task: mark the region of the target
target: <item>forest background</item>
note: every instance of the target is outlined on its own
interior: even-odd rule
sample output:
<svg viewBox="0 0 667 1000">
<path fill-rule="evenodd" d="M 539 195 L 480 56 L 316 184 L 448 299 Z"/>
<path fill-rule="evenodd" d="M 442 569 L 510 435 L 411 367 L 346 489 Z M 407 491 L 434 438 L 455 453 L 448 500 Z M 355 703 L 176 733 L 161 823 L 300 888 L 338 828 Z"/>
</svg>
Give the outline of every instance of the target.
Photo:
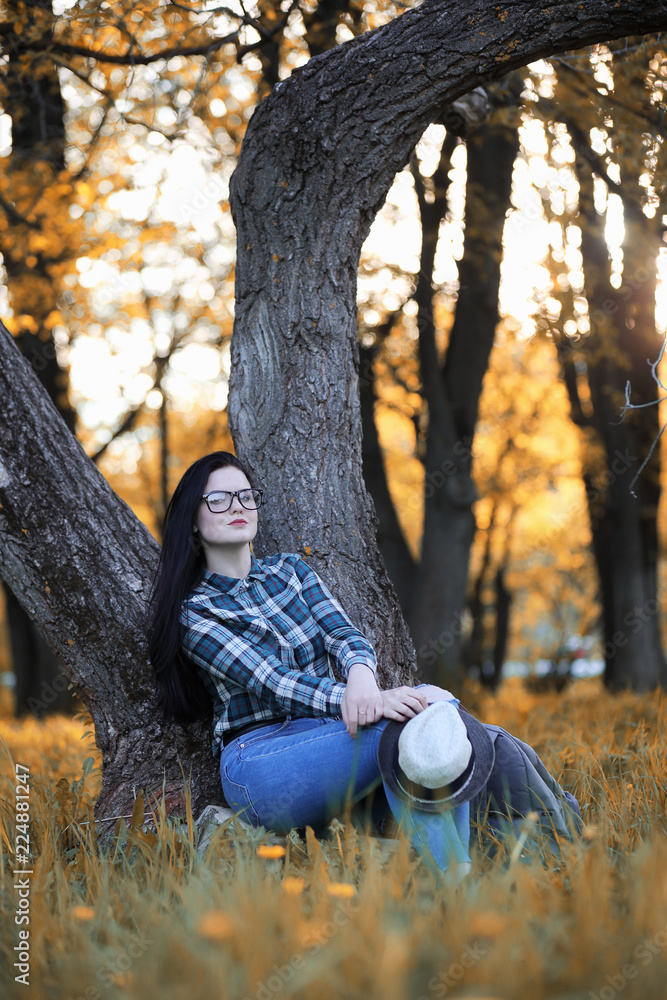
<svg viewBox="0 0 667 1000">
<path fill-rule="evenodd" d="M 667 970 L 665 820 L 664 667 L 661 630 L 665 607 L 660 361 L 664 332 L 664 36 L 632 37 L 532 63 L 443 107 L 396 183 L 366 243 L 358 283 L 358 340 L 365 480 L 375 502 L 380 548 L 412 632 L 422 676 L 459 685 L 472 669 L 492 688 L 504 661 L 568 661 L 575 645 L 604 664 L 604 674 L 546 693 L 508 681 L 492 692 L 470 683 L 465 701 L 481 720 L 505 726 L 535 747 L 549 769 L 579 800 L 586 825 L 580 838 L 544 855 L 530 816 L 494 854 L 476 831 L 472 874 L 455 893 L 437 884 L 402 841 L 363 837 L 346 815 L 324 838 L 276 837 L 227 822 L 213 833 L 194 821 L 219 790 L 207 732 L 178 734 L 159 722 L 140 664 L 136 607 L 115 603 L 122 584 L 140 601 L 155 551 L 124 521 L 50 417 L 29 375 L 36 375 L 88 455 L 157 539 L 167 498 L 192 458 L 231 443 L 226 413 L 236 266 L 230 184 L 251 115 L 287 78 L 411 8 L 334 0 L 275 4 L 19 2 L 2 2 L 0 246 L 6 274 L 0 334 L 0 564 L 68 667 L 66 673 L 6 588 L 1 668 L 9 675 L 11 644 L 18 658 L 17 710 L 25 715 L 70 707 L 71 678 L 95 718 L 84 718 L 9 719 L 13 704 L 1 689 L 3 799 L 0 810 L 0 900 L 4 918 L 20 904 L 12 873 L 27 818 L 15 806 L 30 801 L 30 985 L 36 996 L 180 996 L 409 997 L 662 998 Z M 282 534 L 336 584 L 338 571 L 303 531 L 309 516 L 289 513 L 290 480 L 262 513 L 289 526 Z M 0 944 L 0 979 L 15 961 L 16 928 L 8 918 Z M 107 590 L 89 569 L 121 538 Z M 304 384 L 295 401 L 310 417 L 309 373 L 296 365 Z M 303 418 L 295 447 L 318 445 L 312 426 Z M 70 560 L 49 563 L 49 528 Z M 186 794 L 176 746 L 194 766 Z M 48 427 L 61 464 L 52 455 L 33 427 Z M 282 262 L 271 256 L 265 282 L 278 281 Z M 284 208 L 293 203 L 292 177 L 285 177 Z M 26 991 L 7 971 L 8 996 Z M 497 11 L 500 26 L 521 4 Z"/>
<path fill-rule="evenodd" d="M 414 639 L 422 676 L 450 684 L 469 671 L 494 685 L 506 659 L 550 668 L 577 655 L 604 662 L 607 685 L 648 690 L 665 679 L 660 625 L 666 600 L 660 541 L 662 526 L 658 356 L 664 328 L 663 83 L 667 67 L 660 37 L 631 39 L 536 63 L 443 109 L 441 122 L 430 126 L 394 187 L 364 246 L 358 291 L 364 477 L 375 502 L 380 549 Z M 228 187 L 248 120 L 268 90 L 314 56 L 392 18 L 402 7 L 341 2 L 261 4 L 254 10 L 214 5 L 44 3 L 3 6 L 2 155 L 0 242 L 6 274 L 2 314 L 23 353 L 88 454 L 157 539 L 169 494 L 193 456 L 232 446 L 226 419 L 236 257 Z M 52 690 L 59 668 L 6 585 L 0 667 L 17 666 L 17 707 L 44 709 L 39 689 L 49 686 L 54 706 L 66 702 L 66 692 Z"/>
</svg>

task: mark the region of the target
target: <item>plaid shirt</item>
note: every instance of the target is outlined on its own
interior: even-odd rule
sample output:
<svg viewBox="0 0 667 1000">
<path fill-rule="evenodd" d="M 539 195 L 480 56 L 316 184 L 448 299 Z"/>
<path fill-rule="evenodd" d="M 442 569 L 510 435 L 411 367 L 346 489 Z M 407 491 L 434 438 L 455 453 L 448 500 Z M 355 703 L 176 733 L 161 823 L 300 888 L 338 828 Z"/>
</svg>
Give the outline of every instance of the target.
<svg viewBox="0 0 667 1000">
<path fill-rule="evenodd" d="M 281 554 L 260 560 L 252 558 L 250 572 L 244 579 L 231 578 L 205 570 L 202 581 L 193 589 L 181 608 L 183 654 L 195 664 L 214 700 L 213 754 L 221 754 L 223 732 L 257 721 L 283 716 L 339 716 L 345 684 L 335 680 L 329 658 L 333 660 L 341 677 L 347 678 L 351 665 L 360 663 L 377 672 L 375 652 L 363 634 L 355 627 L 316 573 L 296 554 Z"/>
</svg>

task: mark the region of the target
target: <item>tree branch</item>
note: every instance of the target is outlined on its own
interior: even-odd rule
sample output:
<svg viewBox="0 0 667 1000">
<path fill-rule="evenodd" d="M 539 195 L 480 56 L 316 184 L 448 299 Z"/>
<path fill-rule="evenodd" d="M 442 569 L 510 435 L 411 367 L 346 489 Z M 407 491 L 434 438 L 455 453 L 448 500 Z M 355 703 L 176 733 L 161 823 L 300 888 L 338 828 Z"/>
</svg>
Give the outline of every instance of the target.
<svg viewBox="0 0 667 1000">
<path fill-rule="evenodd" d="M 554 64 L 564 69 L 578 80 L 582 87 L 585 95 L 597 102 L 601 100 L 613 107 L 619 107 L 644 121 L 663 134 L 665 130 L 662 114 L 656 116 L 652 116 L 626 103 L 613 94 L 598 87 L 589 85 L 583 72 L 572 66 L 565 60 L 557 58 L 553 60 Z"/>
<path fill-rule="evenodd" d="M 635 200 L 628 192 L 628 185 L 622 185 L 611 178 L 601 156 L 596 154 L 587 138 L 585 133 L 571 116 L 561 114 L 554 107 L 554 116 L 559 117 L 567 129 L 571 137 L 573 145 L 582 158 L 587 162 L 592 172 L 604 180 L 609 190 L 621 197 L 626 215 L 653 232 L 659 237 L 666 231 L 667 227 L 660 222 L 661 217 L 659 213 L 652 221 L 643 211 L 640 203 Z"/>
<path fill-rule="evenodd" d="M 46 50 L 36 50 L 66 55 L 77 56 L 111 64 L 129 66 L 148 65 L 155 62 L 166 61 L 176 56 L 186 57 L 193 56 L 208 55 L 227 44 L 237 41 L 239 36 L 239 29 L 204 45 L 197 45 L 186 47 L 177 46 L 150 54 L 134 53 L 130 51 L 120 54 L 91 49 L 81 46 L 58 42 L 51 42 Z M 256 43 L 248 43 L 247 49 L 255 48 L 262 44 L 261 41 Z M 34 45 L 29 47 L 34 50 Z"/>
</svg>

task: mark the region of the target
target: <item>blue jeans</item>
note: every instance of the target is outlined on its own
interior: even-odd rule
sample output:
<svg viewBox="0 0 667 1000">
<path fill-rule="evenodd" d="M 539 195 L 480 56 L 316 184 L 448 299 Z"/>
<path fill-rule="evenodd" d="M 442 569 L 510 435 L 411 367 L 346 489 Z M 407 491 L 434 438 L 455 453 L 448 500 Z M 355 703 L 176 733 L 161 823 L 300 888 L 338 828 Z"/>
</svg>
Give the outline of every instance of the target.
<svg viewBox="0 0 667 1000">
<path fill-rule="evenodd" d="M 222 788 L 229 806 L 238 811 L 242 820 L 284 834 L 294 827 L 321 827 L 344 812 L 346 808 L 383 784 L 377 758 L 378 742 L 388 719 L 358 728 L 356 739 L 351 738 L 341 717 L 290 718 L 285 721 L 268 725 L 236 738 L 223 749 L 220 763 Z M 453 866 L 469 864 L 469 807 L 467 803 L 442 813 L 426 813 L 406 807 L 384 784 L 384 792 L 392 813 L 431 870 L 442 872 Z"/>
</svg>

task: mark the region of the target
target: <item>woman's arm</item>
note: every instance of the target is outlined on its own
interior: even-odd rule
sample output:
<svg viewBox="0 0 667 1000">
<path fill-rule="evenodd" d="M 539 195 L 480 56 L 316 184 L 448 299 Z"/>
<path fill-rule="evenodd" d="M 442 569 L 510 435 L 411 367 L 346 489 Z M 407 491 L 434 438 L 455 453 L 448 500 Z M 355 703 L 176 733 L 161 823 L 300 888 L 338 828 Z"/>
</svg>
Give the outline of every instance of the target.
<svg viewBox="0 0 667 1000">
<path fill-rule="evenodd" d="M 359 629 L 355 627 L 343 609 L 317 574 L 298 556 L 294 564 L 295 571 L 301 583 L 301 595 L 319 628 L 327 651 L 335 661 L 341 675 L 347 679 L 350 668 L 355 664 L 361 664 L 371 671 L 373 675 L 377 675 L 377 661 L 372 645 Z"/>
<path fill-rule="evenodd" d="M 342 718 L 351 737 L 355 738 L 358 727 L 378 721 L 383 716 L 383 699 L 377 683 L 377 662 L 373 647 L 360 630 L 355 627 L 347 615 L 320 578 L 301 558 L 296 557 L 294 568 L 301 585 L 301 595 L 319 629 L 327 652 L 334 660 L 340 673 L 347 681 L 341 707 Z"/>
<path fill-rule="evenodd" d="M 406 686 L 380 691 L 377 684 L 377 665 L 374 650 L 364 635 L 353 624 L 319 577 L 299 556 L 295 562 L 295 568 L 302 585 L 302 595 L 321 630 L 327 650 L 336 660 L 342 674 L 347 680 L 342 706 L 342 717 L 351 736 L 355 736 L 358 727 L 376 722 L 384 717 L 399 721 L 406 721 L 428 707 L 429 702 L 452 697 L 450 693 L 430 685 L 413 688 Z"/>
<path fill-rule="evenodd" d="M 405 686 L 380 691 L 373 677 L 365 667 L 359 665 L 351 667 L 342 704 L 342 715 L 349 733 L 354 738 L 358 727 L 379 721 L 383 717 L 402 722 L 412 718 L 427 707 L 429 703 L 427 693 L 421 688 L 413 688 Z"/>
<path fill-rule="evenodd" d="M 383 704 L 382 693 L 379 689 L 375 675 L 368 667 L 361 664 L 352 664 L 349 670 L 341 707 L 342 718 L 351 737 L 355 738 L 358 727 L 378 721 L 383 716 Z"/>
</svg>

